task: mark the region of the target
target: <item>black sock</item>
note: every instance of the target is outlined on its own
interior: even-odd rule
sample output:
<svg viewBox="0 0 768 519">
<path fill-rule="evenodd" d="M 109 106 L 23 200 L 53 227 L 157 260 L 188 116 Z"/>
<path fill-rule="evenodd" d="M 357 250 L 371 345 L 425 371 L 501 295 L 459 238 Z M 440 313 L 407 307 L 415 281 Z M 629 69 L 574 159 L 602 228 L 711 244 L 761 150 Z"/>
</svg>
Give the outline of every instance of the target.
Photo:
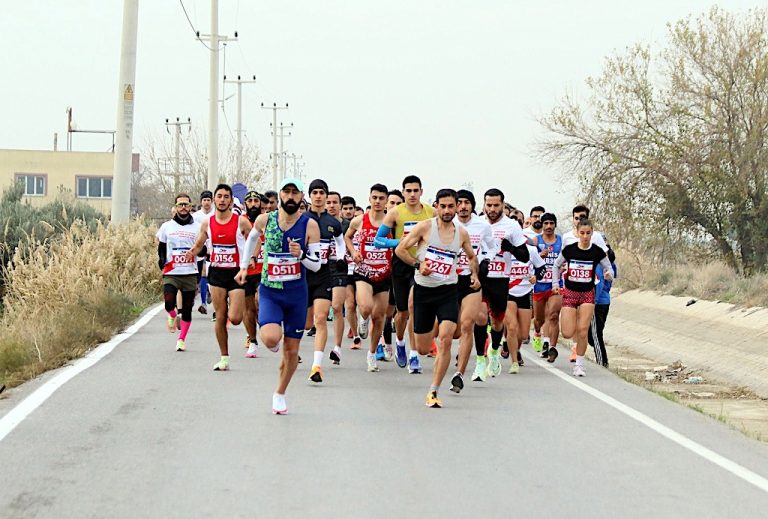
<svg viewBox="0 0 768 519">
<path fill-rule="evenodd" d="M 392 320 L 386 317 L 385 321 L 383 333 L 384 337 L 384 341 L 386 345 L 392 345 L 392 337 L 393 327 Z"/>
<path fill-rule="evenodd" d="M 480 356 L 485 356 L 485 343 L 488 335 L 487 331 L 487 327 L 484 325 L 474 325 L 474 339 L 476 350 L 476 354 Z"/>
<path fill-rule="evenodd" d="M 503 332 L 502 330 L 498 331 L 491 329 L 491 341 L 492 347 L 493 349 L 497 349 L 500 347 L 502 338 Z"/>
</svg>

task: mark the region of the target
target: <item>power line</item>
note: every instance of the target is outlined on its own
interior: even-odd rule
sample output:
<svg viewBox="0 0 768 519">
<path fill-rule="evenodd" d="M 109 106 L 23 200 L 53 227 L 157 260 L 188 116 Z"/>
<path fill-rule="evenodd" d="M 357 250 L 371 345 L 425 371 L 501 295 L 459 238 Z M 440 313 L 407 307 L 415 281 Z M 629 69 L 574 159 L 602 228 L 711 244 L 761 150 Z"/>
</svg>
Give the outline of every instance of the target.
<svg viewBox="0 0 768 519">
<path fill-rule="evenodd" d="M 192 22 L 184 5 L 183 0 L 179 0 L 182 9 L 191 29 L 193 33 L 197 36 L 199 35 L 199 31 L 196 30 Z M 211 47 L 201 39 L 197 38 L 197 40 L 209 50 L 213 52 L 213 48 Z M 219 51 L 221 48 L 219 46 Z"/>
</svg>

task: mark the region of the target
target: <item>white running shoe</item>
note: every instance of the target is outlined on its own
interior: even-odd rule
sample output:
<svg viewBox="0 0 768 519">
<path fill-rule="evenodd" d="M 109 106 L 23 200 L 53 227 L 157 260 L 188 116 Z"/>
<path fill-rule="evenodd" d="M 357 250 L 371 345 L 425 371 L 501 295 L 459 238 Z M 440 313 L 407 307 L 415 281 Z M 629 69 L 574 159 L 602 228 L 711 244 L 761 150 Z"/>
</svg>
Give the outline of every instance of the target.
<svg viewBox="0 0 768 519">
<path fill-rule="evenodd" d="M 258 356 L 257 353 L 257 344 L 252 342 L 250 342 L 247 351 L 245 355 L 246 358 L 255 358 Z"/>
<path fill-rule="evenodd" d="M 513 362 L 508 372 L 510 374 L 518 374 L 520 370 L 520 366 L 518 362 Z"/>
<path fill-rule="evenodd" d="M 497 377 L 501 372 L 502 368 L 500 358 L 500 350 L 495 351 L 489 347 L 487 356 L 488 362 L 488 371 L 491 377 Z"/>
<path fill-rule="evenodd" d="M 367 371 L 370 372 L 378 372 L 379 370 L 375 357 L 370 354 L 368 354 L 367 359 Z"/>
<path fill-rule="evenodd" d="M 280 394 L 275 393 L 273 394 L 272 409 L 272 413 L 276 415 L 283 415 L 287 414 L 287 406 L 285 396 Z"/>
<path fill-rule="evenodd" d="M 364 320 L 360 318 L 358 326 L 358 334 L 361 338 L 362 339 L 367 339 L 368 335 L 369 327 L 369 318 Z"/>
<path fill-rule="evenodd" d="M 584 367 L 579 365 L 575 365 L 573 368 L 573 373 L 572 371 L 573 376 L 579 377 L 583 377 L 587 375 L 586 374 Z"/>
</svg>

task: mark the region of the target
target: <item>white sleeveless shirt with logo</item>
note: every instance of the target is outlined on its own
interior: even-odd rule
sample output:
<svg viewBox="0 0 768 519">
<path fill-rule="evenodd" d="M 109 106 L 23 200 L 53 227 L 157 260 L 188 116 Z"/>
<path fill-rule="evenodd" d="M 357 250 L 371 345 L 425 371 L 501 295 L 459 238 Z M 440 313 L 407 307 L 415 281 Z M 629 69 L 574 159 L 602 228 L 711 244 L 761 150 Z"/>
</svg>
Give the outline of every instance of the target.
<svg viewBox="0 0 768 519">
<path fill-rule="evenodd" d="M 460 228 L 454 225 L 454 235 L 452 240 L 448 245 L 441 241 L 437 223 L 434 217 L 431 221 L 431 231 L 429 239 L 426 244 L 421 245 L 417 251 L 416 258 L 422 263 L 427 265 L 433 272 L 428 276 L 424 276 L 417 269 L 413 280 L 422 287 L 435 287 L 457 283 L 458 279 L 457 270 L 457 261 L 460 249 Z"/>
</svg>

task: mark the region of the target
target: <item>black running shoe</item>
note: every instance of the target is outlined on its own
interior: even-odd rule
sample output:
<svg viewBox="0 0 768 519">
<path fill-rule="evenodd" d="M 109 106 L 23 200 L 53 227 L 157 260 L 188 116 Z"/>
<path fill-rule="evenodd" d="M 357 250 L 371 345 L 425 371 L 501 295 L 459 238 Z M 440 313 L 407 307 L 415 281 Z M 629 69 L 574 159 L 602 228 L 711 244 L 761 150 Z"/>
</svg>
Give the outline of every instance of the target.
<svg viewBox="0 0 768 519">
<path fill-rule="evenodd" d="M 517 354 L 517 360 L 519 365 L 522 366 L 524 365 L 524 361 L 520 351 L 518 351 Z"/>
<path fill-rule="evenodd" d="M 558 351 L 556 348 L 552 347 L 547 350 L 547 361 L 550 363 L 554 363 L 558 356 Z"/>
<path fill-rule="evenodd" d="M 333 364 L 338 365 L 340 364 L 340 357 L 336 351 L 332 349 L 329 356 L 333 363 Z"/>
<path fill-rule="evenodd" d="M 306 336 L 312 337 L 316 335 L 316 327 L 313 326 L 311 329 L 306 332 Z"/>
<path fill-rule="evenodd" d="M 463 378 L 461 374 L 457 372 L 451 380 L 451 386 L 450 391 L 459 394 L 464 387 Z"/>
</svg>

